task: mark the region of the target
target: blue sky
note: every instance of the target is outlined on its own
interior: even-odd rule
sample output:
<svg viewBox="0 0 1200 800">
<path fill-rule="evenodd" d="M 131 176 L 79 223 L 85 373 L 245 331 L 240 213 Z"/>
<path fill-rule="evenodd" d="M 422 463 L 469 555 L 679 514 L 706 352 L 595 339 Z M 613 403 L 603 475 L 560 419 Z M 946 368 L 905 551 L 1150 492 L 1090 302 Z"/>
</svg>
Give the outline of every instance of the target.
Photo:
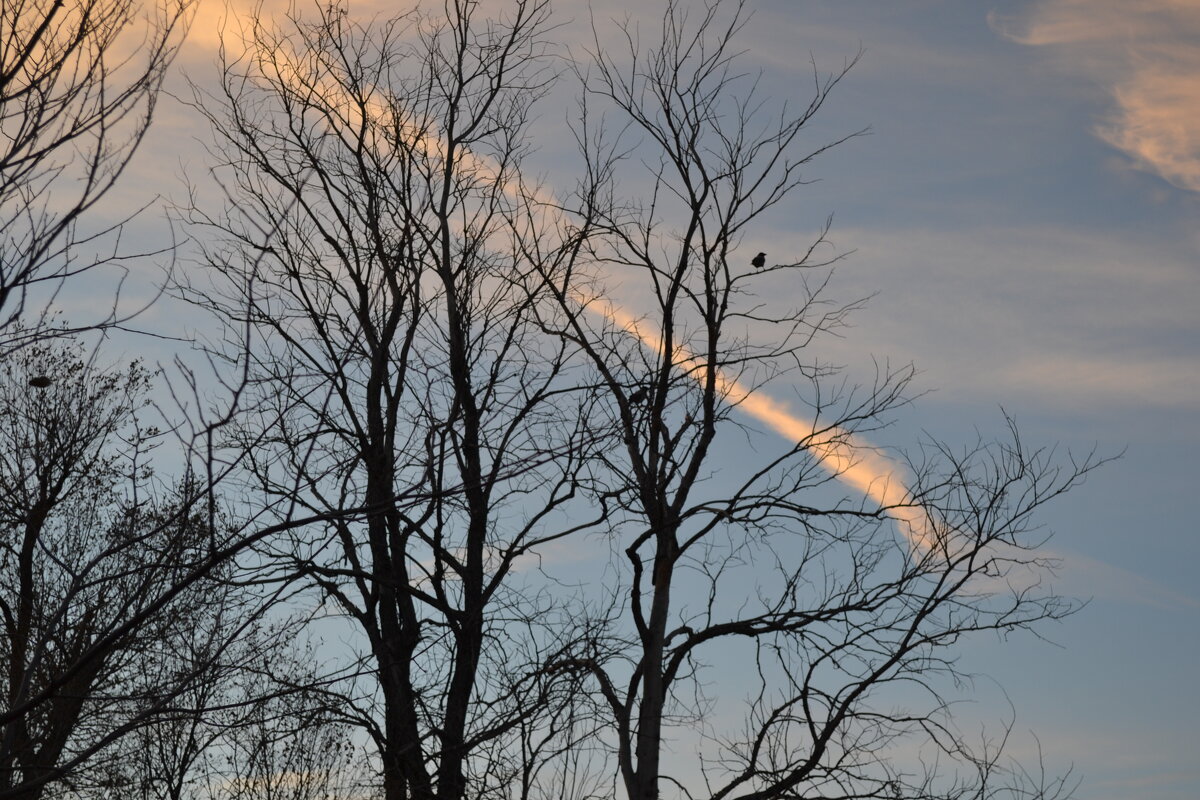
<svg viewBox="0 0 1200 800">
<path fill-rule="evenodd" d="M 1052 644 L 1029 636 L 970 644 L 964 659 L 1005 687 L 1017 711 L 1017 749 L 1033 747 L 1027 730 L 1036 730 L 1051 769 L 1074 762 L 1084 800 L 1138 797 L 1170 800 L 1200 797 L 1196 744 L 1200 728 L 1200 580 L 1200 539 L 1192 507 L 1200 446 L 1200 23 L 1200 3 L 1185 0 L 1034 0 L 1030 2 L 759 0 L 744 35 L 747 66 L 764 70 L 763 89 L 782 97 L 810 79 L 810 54 L 822 69 L 834 69 L 862 48 L 864 54 L 814 124 L 813 141 L 869 127 L 871 132 L 825 155 L 811 169 L 816 182 L 774 213 L 747 249 L 781 253 L 806 241 L 829 213 L 835 214 L 832 240 L 849 255 L 837 272 L 832 289 L 839 298 L 875 295 L 827 357 L 856 369 L 874 358 L 917 364 L 919 388 L 932 390 L 884 434 L 888 445 L 912 445 L 923 431 L 963 444 L 999 429 L 1005 408 L 1033 442 L 1123 456 L 1049 510 L 1044 519 L 1055 535 L 1050 547 L 1065 560 L 1059 584 L 1065 592 L 1094 600 L 1077 615 L 1045 632 Z M 175 176 L 203 162 L 199 145 L 181 145 L 200 130 L 182 106 L 169 101 L 114 202 L 118 207 L 155 194 L 181 195 Z M 179 64 L 201 85 L 211 78 L 215 23 L 223 11 L 217 0 L 201 0 L 200 16 Z M 593 0 L 596 17 L 631 15 L 656 25 L 658 5 L 626 0 Z M 559 2 L 565 44 L 581 34 L 588 7 L 578 0 Z M 981 717 L 1008 711 L 997 691 L 981 689 Z M 177 311 L 161 303 L 145 320 L 148 327 L 169 326 Z M 389 5 L 351 2 L 351 12 L 368 14 Z M 547 124 L 560 120 L 567 109 L 545 108 Z M 268 1 L 265 13 L 278 13 L 285 5 Z"/>
<path fill-rule="evenodd" d="M 916 424 L 952 441 L 995 425 L 998 405 L 1013 413 L 1031 438 L 1124 454 L 1046 515 L 1056 535 L 1050 546 L 1064 557 L 1062 589 L 1094 602 L 1048 634 L 1056 647 L 1028 638 L 978 646 L 967 656 L 1006 687 L 1017 710 L 1017 728 L 1037 730 L 1048 759 L 1074 761 L 1083 780 L 1079 798 L 1188 798 L 1200 796 L 1195 744 L 1200 698 L 1193 676 L 1200 658 L 1200 607 L 1195 570 L 1200 544 L 1187 499 L 1194 491 L 1200 423 L 1200 244 L 1195 222 L 1200 206 L 1200 114 L 1195 113 L 1200 71 L 1200 6 L 1193 4 L 1089 2 L 975 3 L 776 3 L 761 4 L 755 31 L 771 64 L 863 46 L 866 53 L 825 115 L 828 125 L 871 126 L 872 136 L 854 141 L 821 162 L 819 193 L 836 215 L 834 239 L 854 253 L 838 275 L 852 291 L 879 292 L 844 343 L 847 363 L 864 352 L 916 363 L 930 393 L 891 435 L 902 441 Z"/>
</svg>

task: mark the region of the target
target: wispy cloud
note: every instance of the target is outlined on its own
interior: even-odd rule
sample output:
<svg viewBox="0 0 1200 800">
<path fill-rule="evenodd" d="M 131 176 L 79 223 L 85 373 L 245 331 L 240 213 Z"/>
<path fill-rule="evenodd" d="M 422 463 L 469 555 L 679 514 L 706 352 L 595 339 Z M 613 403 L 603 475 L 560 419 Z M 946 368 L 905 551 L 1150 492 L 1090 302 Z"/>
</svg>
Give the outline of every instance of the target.
<svg viewBox="0 0 1200 800">
<path fill-rule="evenodd" d="M 1079 552 L 1046 550 L 1042 555 L 1060 561 L 1061 569 L 1055 588 L 1069 595 L 1084 598 L 1104 598 L 1163 610 L 1200 609 L 1200 600 L 1191 595 L 1182 593 L 1137 572 L 1096 559 Z"/>
<path fill-rule="evenodd" d="M 1073 763 L 1074 774 L 1082 779 L 1079 796 L 1094 800 L 1128 800 L 1132 798 L 1153 798 L 1157 800 L 1193 800 L 1200 771 L 1175 765 L 1188 763 L 1193 759 L 1186 737 L 1171 736 L 1160 729 L 1161 722 L 1149 724 L 1144 720 L 1122 718 L 1121 728 L 1107 729 L 1092 717 L 1094 710 L 1065 704 L 1061 697 L 1048 697 L 1044 707 L 1030 710 L 1022 709 L 1005 753 L 1023 764 L 1035 764 L 1045 755 L 1051 768 Z M 1026 721 L 1035 722 L 1038 738 L 1022 734 Z"/>
<path fill-rule="evenodd" d="M 901 361 L 912 359 L 923 372 L 926 385 L 939 387 L 940 396 L 982 398 L 1007 405 L 1023 396 L 1052 407 L 1091 411 L 1138 408 L 1195 409 L 1200 398 L 1200 360 L 1193 344 L 1200 333 L 1194 312 L 1200 299 L 1200 277 L 1194 268 L 1197 249 L 1190 242 L 1170 248 L 1142 237 L 1047 226 L 1035 228 L 978 228 L 969 230 L 845 228 L 838 232 L 838 246 L 856 251 L 840 270 L 836 284 L 840 295 L 880 293 L 880 298 L 855 318 L 856 332 L 848 340 L 830 342 L 831 358 L 852 364 L 862 360 L 860 349 Z"/>
<path fill-rule="evenodd" d="M 1135 167 L 1158 175 L 1178 188 L 1200 192 L 1200 43 L 1200 4 L 1185 0 L 1044 0 L 1022 15 L 1010 17 L 992 13 L 988 21 L 999 34 L 1027 46 L 1051 48 L 1061 55 L 1069 69 L 1080 71 L 1105 86 L 1113 98 L 1112 108 L 1092 129 L 1099 138 L 1130 156 Z"/>
</svg>

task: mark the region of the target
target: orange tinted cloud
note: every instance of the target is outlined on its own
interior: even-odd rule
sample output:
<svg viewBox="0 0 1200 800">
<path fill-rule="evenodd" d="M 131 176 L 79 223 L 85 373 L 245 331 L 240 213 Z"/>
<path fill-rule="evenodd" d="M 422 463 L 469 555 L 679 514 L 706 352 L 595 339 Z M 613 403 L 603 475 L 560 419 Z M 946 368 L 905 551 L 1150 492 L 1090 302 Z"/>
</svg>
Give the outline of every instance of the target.
<svg viewBox="0 0 1200 800">
<path fill-rule="evenodd" d="M 1200 192 L 1200 3 L 1190 0 L 1043 0 L 1022 17 L 990 16 L 993 27 L 1003 35 L 1024 45 L 1054 48 L 1064 55 L 1068 66 L 1106 84 L 1113 98 L 1113 108 L 1093 130 L 1099 138 L 1127 154 L 1137 168 L 1157 175 L 1181 189 Z"/>
<path fill-rule="evenodd" d="M 860 438 L 836 426 L 816 426 L 814 422 L 794 414 L 784 404 L 724 374 L 717 373 L 718 388 L 725 401 L 766 425 L 785 439 L 803 445 L 823 467 L 843 483 L 863 493 L 880 508 L 887 509 L 913 547 L 926 551 L 934 544 L 922 510 L 913 506 L 900 466 Z M 445 158 L 444 145 L 423 126 L 387 118 L 396 112 L 390 102 L 372 92 L 364 105 L 352 101 L 334 78 L 322 74 L 284 42 L 278 42 L 279 47 L 271 51 L 271 58 L 258 61 L 271 80 L 305 91 L 317 92 L 331 110 L 353 128 L 361 108 L 372 117 L 389 120 L 390 126 L 404 131 L 433 159 Z M 253 9 L 266 9 L 243 2 L 208 6 L 212 18 L 197 18 L 197 26 L 213 37 L 192 42 L 200 48 L 219 45 L 224 34 L 236 41 L 251 35 Z M 662 339 L 646 330 L 633 314 L 606 298 L 590 301 L 578 296 L 579 303 L 591 313 L 600 314 L 639 339 L 650 350 L 662 352 Z M 516 198 L 522 190 L 487 157 L 461 150 L 455 168 L 495 185 Z M 539 216 L 548 215 L 553 219 L 539 219 L 539 223 L 561 229 L 552 198 L 534 189 Z M 701 375 L 699 358 L 679 349 L 673 356 L 675 367 L 685 374 Z"/>
<path fill-rule="evenodd" d="M 934 543 L 922 509 L 914 506 L 905 486 L 903 472 L 897 464 L 857 436 L 836 426 L 820 426 L 794 413 L 784 404 L 759 391 L 753 391 L 743 383 L 723 373 L 717 372 L 717 390 L 725 402 L 765 424 L 786 440 L 804 445 L 817 459 L 821 465 L 841 482 L 861 492 L 898 521 L 901 530 L 913 547 L 927 551 Z M 588 303 L 579 298 L 588 310 L 606 317 L 619 327 L 635 336 L 645 347 L 660 354 L 664 343 L 658 335 L 646 329 L 633 314 L 603 298 Z M 682 373 L 703 381 L 702 360 L 679 347 L 673 355 L 672 364 Z"/>
<path fill-rule="evenodd" d="M 1139 168 L 1156 173 L 1177 187 L 1200 192 L 1200 56 L 1189 67 L 1155 65 L 1138 69 L 1133 78 L 1116 86 L 1114 92 L 1117 109 L 1108 122 L 1097 126 L 1096 133 L 1106 142 L 1130 155 Z"/>
</svg>

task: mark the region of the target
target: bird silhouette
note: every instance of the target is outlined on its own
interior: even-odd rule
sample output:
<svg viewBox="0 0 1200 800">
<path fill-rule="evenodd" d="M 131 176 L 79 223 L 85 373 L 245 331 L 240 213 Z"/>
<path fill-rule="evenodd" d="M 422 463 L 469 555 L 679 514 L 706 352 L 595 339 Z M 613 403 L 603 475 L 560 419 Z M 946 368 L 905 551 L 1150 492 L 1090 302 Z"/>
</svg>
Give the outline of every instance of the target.
<svg viewBox="0 0 1200 800">
<path fill-rule="evenodd" d="M 46 376 L 34 376 L 29 379 L 28 384 L 33 387 L 41 389 L 49 386 L 53 383 L 52 379 Z"/>
<path fill-rule="evenodd" d="M 631 404 L 641 404 L 647 399 L 647 391 L 645 387 L 640 387 L 631 394 L 630 394 L 628 399 Z"/>
<path fill-rule="evenodd" d="M 766 253 L 760 252 L 752 259 L 751 264 L 756 268 L 761 268 L 765 266 Z"/>
</svg>

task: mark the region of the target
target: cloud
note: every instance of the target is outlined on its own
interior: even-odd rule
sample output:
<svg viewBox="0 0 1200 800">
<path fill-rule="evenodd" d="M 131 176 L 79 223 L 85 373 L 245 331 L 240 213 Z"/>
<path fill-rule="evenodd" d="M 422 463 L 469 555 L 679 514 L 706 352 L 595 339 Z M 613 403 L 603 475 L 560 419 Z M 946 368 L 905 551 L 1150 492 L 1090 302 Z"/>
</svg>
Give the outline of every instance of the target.
<svg viewBox="0 0 1200 800">
<path fill-rule="evenodd" d="M 1024 710 L 1033 703 L 1024 703 L 1005 753 L 1020 763 L 1037 765 L 1043 756 L 1052 772 L 1066 765 L 1073 765 L 1073 774 L 1082 780 L 1078 794 L 1091 800 L 1124 800 L 1139 797 L 1161 800 L 1194 800 L 1200 770 L 1177 766 L 1193 760 L 1187 739 L 1163 724 L 1125 718 L 1119 727 L 1108 728 L 1092 716 L 1091 709 L 1080 709 L 1064 704 L 1061 697 L 1051 696 L 1031 713 Z M 1026 720 L 1036 725 L 1037 738 L 1022 733 Z"/>
<path fill-rule="evenodd" d="M 1013 17 L 991 14 L 988 21 L 998 33 L 1020 44 L 1050 49 L 1062 56 L 1067 67 L 1105 85 L 1112 98 L 1112 108 L 1092 130 L 1100 139 L 1125 153 L 1137 168 L 1157 175 L 1180 189 L 1200 192 L 1200 81 L 1200 5 L 1191 0 L 1042 0 L 1023 15 Z"/>
<path fill-rule="evenodd" d="M 904 482 L 907 477 L 902 466 L 850 431 L 831 425 L 824 425 L 795 413 L 785 404 L 744 384 L 732 375 L 717 370 L 715 381 L 719 393 L 727 403 L 765 424 L 785 440 L 804 445 L 823 467 L 841 482 L 859 491 L 883 508 L 899 523 L 899 530 L 914 547 L 923 551 L 934 544 L 936 533 L 928 527 L 924 513 L 913 503 Z M 583 306 L 633 335 L 649 350 L 661 354 L 666 346 L 661 338 L 629 311 L 605 298 L 599 298 L 594 301 L 583 301 Z M 677 370 L 700 382 L 705 381 L 704 360 L 680 347 L 671 356 Z"/>
<path fill-rule="evenodd" d="M 1040 554 L 1046 557 L 1059 560 L 1061 564 L 1061 572 L 1055 588 L 1064 593 L 1084 598 L 1091 597 L 1104 598 L 1151 607 L 1165 611 L 1184 609 L 1200 609 L 1200 601 L 1191 595 L 1182 593 L 1137 572 L 1096 559 L 1079 552 L 1048 550 Z"/>
<path fill-rule="evenodd" d="M 941 397 L 983 399 L 1008 405 L 1018 400 L 1086 412 L 1137 408 L 1196 409 L 1200 392 L 1200 361 L 1194 345 L 1200 330 L 1194 312 L 1200 300 L 1200 276 L 1194 267 L 1197 250 L 1190 244 L 1169 248 L 1151 238 L 1050 226 L 978 228 L 968 230 L 843 228 L 836 233 L 839 248 L 856 251 L 836 275 L 834 291 L 840 297 L 880 295 L 853 319 L 853 336 L 829 342 L 830 358 L 846 364 L 862 363 L 864 351 L 900 361 L 912 360 L 923 373 L 922 384 L 938 387 Z"/>
<path fill-rule="evenodd" d="M 1143 356 L 1132 354 L 1105 354 L 1083 352 L 1081 348 L 1053 353 L 1028 355 L 999 369 L 995 375 L 1002 385 L 1036 387 L 1048 400 L 1066 404 L 1076 403 L 1078 397 L 1093 397 L 1124 405 L 1163 408 L 1191 406 L 1200 394 L 1200 376 L 1197 372 L 1197 359 L 1192 355 Z"/>
<path fill-rule="evenodd" d="M 1177 187 L 1200 192 L 1200 101 L 1200 57 L 1195 63 L 1183 69 L 1156 65 L 1139 69 L 1134 78 L 1117 86 L 1114 91 L 1117 109 L 1108 122 L 1098 125 L 1094 132 L 1104 141 L 1130 155 L 1140 169 L 1156 173 Z"/>
</svg>

